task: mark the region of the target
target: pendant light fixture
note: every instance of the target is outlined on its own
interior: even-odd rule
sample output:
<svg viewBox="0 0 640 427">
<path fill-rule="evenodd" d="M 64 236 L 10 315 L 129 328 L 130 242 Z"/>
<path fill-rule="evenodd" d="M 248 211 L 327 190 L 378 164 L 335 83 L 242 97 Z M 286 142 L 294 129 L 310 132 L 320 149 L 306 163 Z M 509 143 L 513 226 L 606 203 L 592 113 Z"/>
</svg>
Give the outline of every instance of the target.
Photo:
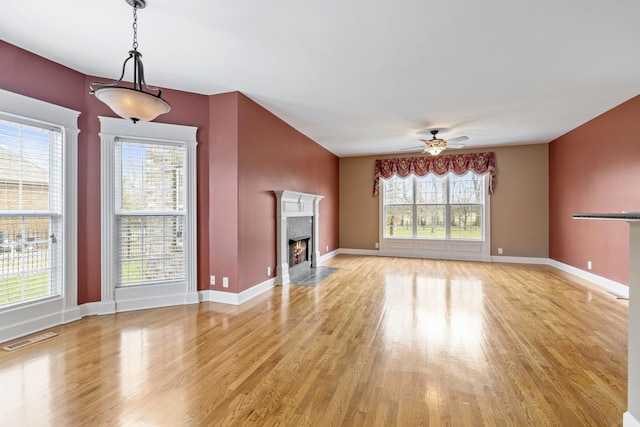
<svg viewBox="0 0 640 427">
<path fill-rule="evenodd" d="M 109 82 L 90 82 L 90 93 L 110 107 L 114 113 L 123 118 L 129 119 L 133 122 L 142 121 L 153 121 L 157 116 L 169 112 L 171 107 L 162 97 L 162 89 L 148 86 L 145 82 L 143 64 L 141 59 L 142 55 L 138 50 L 137 31 L 137 9 L 143 9 L 146 5 L 145 0 L 126 0 L 127 3 L 133 7 L 133 50 L 129 50 L 129 56 L 124 62 L 121 76 L 117 81 Z M 127 63 L 133 59 L 133 85 L 125 86 L 122 82 L 126 69 Z"/>
</svg>

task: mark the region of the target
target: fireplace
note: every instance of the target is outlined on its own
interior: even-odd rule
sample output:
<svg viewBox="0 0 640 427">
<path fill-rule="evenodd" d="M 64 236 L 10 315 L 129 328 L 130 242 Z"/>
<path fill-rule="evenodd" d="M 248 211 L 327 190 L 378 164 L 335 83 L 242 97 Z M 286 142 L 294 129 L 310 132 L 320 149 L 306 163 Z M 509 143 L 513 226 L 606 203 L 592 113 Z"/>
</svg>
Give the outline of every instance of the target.
<svg viewBox="0 0 640 427">
<path fill-rule="evenodd" d="M 300 236 L 289 239 L 289 268 L 290 272 L 293 267 L 310 262 L 309 252 L 309 243 L 312 236 Z"/>
<path fill-rule="evenodd" d="M 276 232 L 277 248 L 276 285 L 284 285 L 289 283 L 289 275 L 292 268 L 297 272 L 304 268 L 316 268 L 319 264 L 320 253 L 319 246 L 319 203 L 323 196 L 278 189 L 275 193 L 277 200 L 277 223 Z"/>
</svg>

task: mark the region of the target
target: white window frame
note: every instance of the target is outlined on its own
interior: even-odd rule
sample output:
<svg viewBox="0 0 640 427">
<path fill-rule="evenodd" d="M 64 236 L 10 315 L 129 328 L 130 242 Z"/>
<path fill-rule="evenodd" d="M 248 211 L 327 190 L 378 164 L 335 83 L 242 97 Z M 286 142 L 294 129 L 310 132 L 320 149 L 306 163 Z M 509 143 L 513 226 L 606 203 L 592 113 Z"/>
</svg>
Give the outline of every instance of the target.
<svg viewBox="0 0 640 427">
<path fill-rule="evenodd" d="M 63 195 L 62 218 L 62 235 L 56 236 L 62 258 L 62 272 L 61 295 L 23 303 L 0 311 L 0 343 L 57 325 L 81 319 L 81 314 L 77 302 L 77 173 L 78 158 L 77 154 L 79 129 L 77 123 L 80 112 L 0 89 L 0 112 L 9 119 L 13 117 L 18 120 L 62 128 L 63 171 L 62 184 Z"/>
<path fill-rule="evenodd" d="M 383 181 L 380 186 L 379 205 L 379 254 L 385 256 L 393 256 L 438 259 L 465 260 L 491 262 L 490 247 L 490 200 L 489 187 L 490 177 L 484 173 L 484 191 L 483 228 L 484 240 L 475 239 L 411 237 L 404 238 L 400 237 L 385 237 L 386 220 L 384 207 L 385 187 Z"/>
<path fill-rule="evenodd" d="M 99 117 L 101 128 L 100 136 L 101 142 L 101 248 L 102 254 L 101 277 L 101 300 L 97 314 L 104 314 L 174 305 L 199 303 L 197 289 L 196 230 L 196 127 L 150 122 L 139 122 L 135 124 L 128 120 L 109 117 Z M 167 143 L 185 146 L 186 151 L 185 178 L 185 202 L 186 214 L 184 228 L 185 271 L 186 275 L 185 280 L 159 284 L 146 284 L 138 286 L 118 286 L 117 244 L 115 188 L 116 180 L 115 150 L 117 139 L 145 141 L 152 143 Z"/>
</svg>

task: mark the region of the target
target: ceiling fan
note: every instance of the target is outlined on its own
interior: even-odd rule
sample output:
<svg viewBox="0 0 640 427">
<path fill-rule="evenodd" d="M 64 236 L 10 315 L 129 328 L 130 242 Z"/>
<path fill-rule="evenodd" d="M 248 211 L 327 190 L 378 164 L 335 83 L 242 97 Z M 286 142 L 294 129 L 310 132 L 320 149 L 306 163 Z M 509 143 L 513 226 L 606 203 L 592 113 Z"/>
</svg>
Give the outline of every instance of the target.
<svg viewBox="0 0 640 427">
<path fill-rule="evenodd" d="M 456 144 L 458 143 L 470 139 L 466 136 L 462 136 L 450 139 L 446 141 L 443 139 L 436 137 L 439 131 L 438 129 L 434 129 L 429 131 L 433 137 L 430 139 L 421 139 L 425 145 L 423 146 L 411 147 L 402 149 L 401 151 L 413 150 L 424 147 L 423 153 L 428 153 L 434 156 L 440 154 L 444 150 L 448 148 L 451 149 L 456 149 L 463 148 L 465 144 Z"/>
</svg>

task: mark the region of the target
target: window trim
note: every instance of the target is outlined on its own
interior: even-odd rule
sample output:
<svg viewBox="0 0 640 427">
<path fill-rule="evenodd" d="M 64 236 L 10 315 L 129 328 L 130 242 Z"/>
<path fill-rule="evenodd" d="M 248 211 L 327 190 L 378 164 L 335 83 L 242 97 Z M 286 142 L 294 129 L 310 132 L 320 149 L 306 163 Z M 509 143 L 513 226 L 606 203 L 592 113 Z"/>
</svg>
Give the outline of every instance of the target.
<svg viewBox="0 0 640 427">
<path fill-rule="evenodd" d="M 491 232 L 490 227 L 490 204 L 491 196 L 489 192 L 490 177 L 483 173 L 484 178 L 484 207 L 483 211 L 484 231 L 484 239 L 438 238 L 416 237 L 405 238 L 401 237 L 385 237 L 385 225 L 384 185 L 380 185 L 379 200 L 379 254 L 383 256 L 392 256 L 439 259 L 479 261 L 491 261 L 490 250 L 491 246 L 490 241 Z M 410 174 L 409 177 L 415 177 L 415 174 Z"/>
<path fill-rule="evenodd" d="M 62 223 L 63 233 L 58 239 L 62 253 L 62 278 L 61 295 L 40 300 L 29 302 L 0 311 L 0 343 L 57 325 L 71 322 L 81 318 L 80 310 L 77 304 L 77 224 L 78 192 L 77 187 L 78 165 L 78 119 L 80 112 L 43 101 L 0 89 L 0 110 L 6 118 L 40 124 L 44 126 L 61 128 L 63 133 L 63 174 L 62 178 L 63 204 L 62 209 L 63 219 Z"/>
<path fill-rule="evenodd" d="M 104 314 L 165 306 L 198 303 L 197 282 L 196 223 L 196 127 L 152 122 L 139 122 L 135 124 L 125 119 L 98 116 L 101 126 L 100 136 L 101 144 L 101 249 L 102 256 L 101 271 L 101 302 L 97 310 L 99 314 Z M 115 175 L 116 171 L 115 156 L 116 143 L 118 139 L 132 140 L 182 145 L 186 148 L 185 187 L 185 207 L 187 211 L 184 231 L 186 235 L 183 242 L 186 256 L 186 280 L 164 284 L 146 284 L 129 287 L 118 287 L 116 228 Z"/>
<path fill-rule="evenodd" d="M 383 186 L 382 199 L 383 207 L 381 221 L 385 221 L 385 227 L 383 227 L 383 237 L 386 239 L 401 239 L 401 237 L 390 236 L 386 235 L 386 212 L 384 208 L 391 206 L 410 206 L 412 213 L 412 236 L 406 239 L 449 240 L 461 241 L 465 240 L 476 241 L 484 240 L 485 236 L 485 220 L 482 221 L 482 237 L 475 239 L 451 238 L 452 223 L 450 222 L 452 207 L 457 206 L 479 206 L 483 208 L 484 215 L 484 203 L 487 197 L 483 191 L 482 196 L 482 203 L 453 203 L 451 193 L 450 178 L 453 173 L 448 173 L 441 176 L 430 174 L 445 181 L 445 202 L 437 203 L 418 203 L 418 180 L 430 175 L 418 176 L 413 174 L 403 178 L 396 175 L 389 178 L 382 178 Z M 445 225 L 445 237 L 426 237 L 418 235 L 418 225 L 417 220 L 418 216 L 417 214 L 420 206 L 440 206 L 444 207 L 446 220 Z M 412 179 L 412 203 L 384 203 L 386 192 L 386 182 L 391 179 L 399 179 L 401 180 Z M 486 176 L 470 171 L 459 177 L 472 173 L 482 178 L 483 190 L 487 187 L 486 182 Z"/>
</svg>

